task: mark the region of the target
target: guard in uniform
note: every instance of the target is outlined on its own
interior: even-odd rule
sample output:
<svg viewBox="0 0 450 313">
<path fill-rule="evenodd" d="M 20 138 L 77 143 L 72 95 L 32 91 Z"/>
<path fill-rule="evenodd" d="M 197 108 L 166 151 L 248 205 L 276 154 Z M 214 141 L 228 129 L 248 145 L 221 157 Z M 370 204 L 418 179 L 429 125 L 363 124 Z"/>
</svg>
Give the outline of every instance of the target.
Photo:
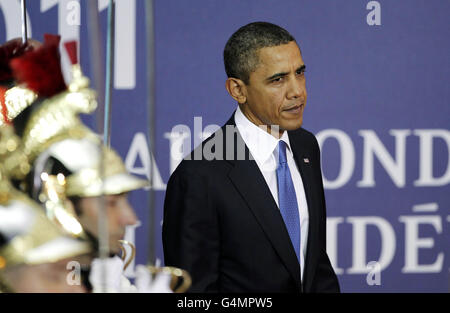
<svg viewBox="0 0 450 313">
<path fill-rule="evenodd" d="M 21 138 L 24 154 L 31 164 L 26 175 L 13 175 L 15 185 L 44 208 L 47 217 L 73 235 L 83 238 L 88 237 L 98 251 L 97 243 L 100 235 L 98 229 L 101 207 L 105 206 L 108 232 L 110 259 L 96 259 L 92 262 L 82 262 L 82 270 L 83 283 L 90 292 L 172 292 L 172 287 L 179 291 L 186 290 L 190 284 L 189 274 L 179 269 L 150 267 L 141 266 L 137 268 L 136 287 L 130 284 L 123 274 L 128 262 L 117 255 L 126 251 L 126 246 L 130 246 L 132 251 L 130 259 L 134 258 L 134 246 L 123 241 L 126 226 L 136 225 L 137 217 L 127 199 L 127 194 L 131 191 L 148 186 L 148 181 L 136 177 L 128 173 L 119 155 L 112 149 L 103 145 L 100 137 L 82 123 L 79 114 L 91 114 L 97 107 L 96 94 L 89 86 L 89 81 L 82 73 L 81 68 L 77 61 L 76 44 L 72 42 L 64 44 L 72 62 L 72 80 L 67 87 L 62 77 L 58 47 L 59 43 L 59 36 L 46 35 L 43 46 L 14 59 L 10 63 L 15 81 L 19 87 L 34 96 L 16 109 L 8 105 L 11 112 L 15 112 L 11 118 L 17 134 Z M 108 273 L 105 278 L 101 273 L 105 266 Z"/>
<path fill-rule="evenodd" d="M 86 292 L 81 282 L 80 272 L 76 270 L 82 262 L 89 263 L 92 258 L 93 247 L 91 243 L 83 238 L 73 236 L 62 227 L 49 220 L 37 203 L 33 201 L 23 193 L 13 187 L 8 177 L 12 173 L 27 170 L 26 161 L 23 155 L 19 138 L 15 136 L 11 127 L 3 124 L 0 128 L 0 279 L 0 292 Z M 67 269 L 68 262 L 73 262 L 74 272 L 70 273 Z M 17 159 L 21 159 L 21 163 L 16 163 Z"/>
<path fill-rule="evenodd" d="M 83 75 L 76 58 L 76 46 L 72 43 L 66 44 L 67 51 L 72 62 L 72 82 L 66 87 L 62 78 L 58 50 L 59 38 L 47 35 L 43 47 L 16 59 L 11 64 L 16 81 L 22 86 L 33 91 L 37 96 L 36 100 L 19 114 L 13 121 L 17 133 L 21 136 L 28 159 L 32 162 L 32 169 L 25 179 L 20 181 L 21 188 L 33 199 L 44 204 L 46 198 L 43 194 L 50 178 L 63 177 L 63 201 L 68 215 L 76 218 L 95 244 L 98 240 L 99 213 L 101 205 L 105 205 L 109 237 L 109 248 L 112 258 L 105 261 L 113 274 L 107 277 L 119 277 L 108 282 L 108 286 L 95 288 L 100 281 L 96 268 L 103 266 L 99 260 L 93 263 L 94 270 L 90 274 L 94 291 L 101 290 L 118 291 L 122 290 L 137 291 L 123 276 L 124 261 L 116 255 L 121 253 L 126 226 L 137 224 L 137 217 L 127 199 L 128 192 L 147 186 L 147 181 L 129 174 L 126 170 L 122 160 L 114 150 L 103 145 L 99 137 L 81 122 L 79 113 L 92 113 L 97 105 L 95 92 L 89 88 L 89 80 Z M 51 64 L 52 71 L 42 68 L 43 64 Z M 41 73 L 39 81 L 35 81 L 36 73 Z M 89 287 L 89 279 L 84 280 Z"/>
</svg>

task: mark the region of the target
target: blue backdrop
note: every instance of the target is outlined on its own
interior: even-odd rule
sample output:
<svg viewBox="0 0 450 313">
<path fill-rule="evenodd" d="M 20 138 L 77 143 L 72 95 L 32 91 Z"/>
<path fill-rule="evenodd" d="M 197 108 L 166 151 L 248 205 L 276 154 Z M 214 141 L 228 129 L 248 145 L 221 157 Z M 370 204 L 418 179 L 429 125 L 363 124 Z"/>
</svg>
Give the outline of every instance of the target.
<svg viewBox="0 0 450 313">
<path fill-rule="evenodd" d="M 274 1 L 264 0 L 189 0 L 154 0 L 155 57 L 155 121 L 154 164 L 156 224 L 154 229 L 149 229 L 148 191 L 134 191 L 130 197 L 142 224 L 127 234 L 137 245 L 137 264 L 147 263 L 149 231 L 155 231 L 156 256 L 163 262 L 160 225 L 166 184 L 177 163 L 177 155 L 182 155 L 198 144 L 201 136 L 206 136 L 230 117 L 237 106 L 224 88 L 225 76 L 222 58 L 223 47 L 230 35 L 242 25 L 261 20 L 276 23 L 290 31 L 298 41 L 307 67 L 308 102 L 305 110 L 304 127 L 315 133 L 320 142 L 328 213 L 328 251 L 344 292 L 448 292 L 450 287 L 449 265 L 450 181 L 450 4 L 448 0 L 347 1 L 325 0 L 317 1 L 295 0 Z M 116 47 L 115 77 L 112 104 L 112 146 L 118 150 L 131 172 L 148 177 L 151 173 L 148 134 L 145 11 L 145 0 L 116 0 Z M 41 41 L 45 32 L 62 34 L 63 40 L 79 38 L 81 43 L 80 55 L 84 71 L 92 79 L 89 49 L 86 1 L 68 0 L 28 0 L 28 11 L 32 37 Z M 0 0 L 0 43 L 20 35 L 20 0 Z M 99 0 L 103 35 L 106 39 L 106 0 Z M 94 118 L 88 117 L 84 120 L 95 130 Z M 133 277 L 133 266 L 126 273 Z"/>
</svg>

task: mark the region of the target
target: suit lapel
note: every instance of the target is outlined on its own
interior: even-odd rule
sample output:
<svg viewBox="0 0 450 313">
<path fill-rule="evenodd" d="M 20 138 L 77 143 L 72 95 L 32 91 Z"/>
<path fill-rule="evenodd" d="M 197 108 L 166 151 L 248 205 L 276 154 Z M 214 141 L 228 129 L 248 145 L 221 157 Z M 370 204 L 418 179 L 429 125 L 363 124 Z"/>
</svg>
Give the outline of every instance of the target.
<svg viewBox="0 0 450 313">
<path fill-rule="evenodd" d="M 300 270 L 298 261 L 283 220 L 275 201 L 257 164 L 253 159 L 239 160 L 235 159 L 228 161 L 234 165 L 228 176 L 247 204 L 261 227 L 285 266 L 294 279 L 298 288 L 300 289 Z M 244 141 L 238 132 L 238 137 L 234 142 L 235 147 L 234 151 L 238 151 L 236 147 L 239 140 Z M 234 116 L 227 124 L 234 124 Z M 250 154 L 246 145 L 245 147 L 246 155 Z"/>
<path fill-rule="evenodd" d="M 306 198 L 308 206 L 309 221 L 307 246 L 303 282 L 304 289 L 307 293 L 310 289 L 316 264 L 317 256 L 317 248 L 318 244 L 317 240 L 318 236 L 318 227 L 319 219 L 317 213 L 317 199 L 314 198 L 314 184 L 315 186 L 313 171 L 314 167 L 319 165 L 313 163 L 314 161 L 310 152 L 304 148 L 308 145 L 302 143 L 302 136 L 295 132 L 289 132 L 290 141 L 294 156 L 294 159 L 300 172 L 305 191 Z"/>
<path fill-rule="evenodd" d="M 298 287 L 300 286 L 300 275 L 299 266 L 295 252 L 291 244 L 290 238 L 279 210 L 263 177 L 255 161 L 240 161 L 236 162 L 234 167 L 229 176 L 238 191 L 243 197 L 277 253 L 295 280 Z"/>
</svg>

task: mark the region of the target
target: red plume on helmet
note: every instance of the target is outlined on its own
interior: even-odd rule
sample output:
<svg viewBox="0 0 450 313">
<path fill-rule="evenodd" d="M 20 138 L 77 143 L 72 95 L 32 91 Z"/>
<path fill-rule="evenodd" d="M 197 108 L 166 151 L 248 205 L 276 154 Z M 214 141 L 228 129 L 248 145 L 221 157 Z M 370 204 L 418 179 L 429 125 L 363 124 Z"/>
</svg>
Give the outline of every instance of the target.
<svg viewBox="0 0 450 313">
<path fill-rule="evenodd" d="M 61 68 L 59 49 L 60 36 L 56 35 L 44 34 L 44 44 L 39 48 L 34 51 L 27 53 L 20 57 L 11 60 L 10 65 L 17 83 L 35 92 L 40 97 L 51 97 L 67 89 L 63 76 Z"/>
<path fill-rule="evenodd" d="M 71 64 L 73 65 L 78 64 L 77 49 L 77 42 L 75 41 L 70 41 L 64 43 L 65 48 L 70 60 Z"/>
<path fill-rule="evenodd" d="M 13 59 L 21 56 L 27 52 L 32 51 L 39 42 L 33 41 L 29 41 L 23 45 L 21 38 L 17 38 L 8 41 L 0 46 L 0 94 L 1 114 L 5 123 L 9 124 L 10 122 L 8 119 L 8 110 L 5 101 L 5 94 L 8 88 L 8 84 L 10 84 L 13 80 L 13 75 L 12 71 L 10 67 L 10 61 Z"/>
<path fill-rule="evenodd" d="M 8 41 L 0 46 L 0 83 L 4 82 L 8 83 L 13 80 L 12 72 L 9 64 L 12 59 L 21 56 L 27 52 L 31 51 L 35 48 L 41 44 L 34 40 L 29 40 L 24 45 L 21 38 L 17 38 Z"/>
</svg>

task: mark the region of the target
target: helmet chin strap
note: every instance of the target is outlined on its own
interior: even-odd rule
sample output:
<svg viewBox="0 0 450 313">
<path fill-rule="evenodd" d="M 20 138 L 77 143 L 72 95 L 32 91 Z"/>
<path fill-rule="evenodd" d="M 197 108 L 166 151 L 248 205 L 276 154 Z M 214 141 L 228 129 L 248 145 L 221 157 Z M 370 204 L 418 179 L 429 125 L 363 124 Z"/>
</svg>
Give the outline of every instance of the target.
<svg viewBox="0 0 450 313">
<path fill-rule="evenodd" d="M 42 182 L 41 175 L 45 170 L 48 166 L 48 161 L 50 157 L 51 156 L 49 151 L 45 151 L 36 159 L 35 166 L 33 167 L 32 174 L 33 172 L 31 191 L 31 197 L 35 200 L 39 201 L 39 194 L 42 189 Z"/>
</svg>

